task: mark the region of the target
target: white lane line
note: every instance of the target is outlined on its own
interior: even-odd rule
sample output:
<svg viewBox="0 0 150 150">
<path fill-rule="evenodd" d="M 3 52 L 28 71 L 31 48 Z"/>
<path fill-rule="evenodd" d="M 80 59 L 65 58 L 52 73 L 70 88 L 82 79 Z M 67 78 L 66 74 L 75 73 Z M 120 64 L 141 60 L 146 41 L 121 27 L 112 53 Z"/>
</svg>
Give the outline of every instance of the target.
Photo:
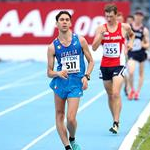
<svg viewBox="0 0 150 150">
<path fill-rule="evenodd" d="M 42 80 L 38 81 L 39 80 L 34 80 L 30 81 L 30 80 L 26 82 L 21 82 L 20 84 L 20 82 L 14 85 L 13 87 L 19 87 L 28 86 L 32 86 L 36 84 L 38 86 L 46 86 L 42 84 L 44 84 L 44 82 Z M 49 82 L 48 83 L 48 85 L 50 81 L 46 81 L 45 83 Z"/>
<path fill-rule="evenodd" d="M 24 82 L 28 80 L 30 80 L 39 76 L 45 73 L 46 75 L 46 71 L 44 70 L 45 71 L 41 71 L 34 74 L 30 76 L 25 77 L 18 80 L 14 81 L 9 84 L 6 84 L 2 86 L 0 86 L 0 91 L 11 88 L 17 86 L 15 85 L 21 82 Z"/>
<path fill-rule="evenodd" d="M 44 91 L 39 94 L 32 97 L 31 98 L 24 101 L 20 103 L 18 103 L 18 104 L 11 107 L 5 110 L 0 112 L 0 117 L 4 116 L 5 115 L 10 112 L 15 110 L 28 104 L 39 99 L 44 96 L 52 92 L 53 91 L 49 89 L 49 90 Z"/>
<path fill-rule="evenodd" d="M 137 136 L 139 132 L 139 128 L 142 128 L 147 121 L 147 120 L 150 115 L 150 101 L 144 110 L 140 115 L 136 122 L 135 123 L 132 127 L 128 134 L 126 136 L 124 140 L 120 146 L 118 150 L 131 150 L 132 145 Z"/>
<path fill-rule="evenodd" d="M 45 132 L 41 135 L 39 136 L 31 142 L 21 149 L 22 150 L 28 150 L 30 148 L 45 137 L 51 133 L 56 130 L 56 125 L 54 125 L 54 126 L 50 128 Z M 80 107 L 79 106 L 78 113 L 79 113 L 85 109 L 100 97 L 104 95 L 105 94 L 106 94 L 105 90 L 104 90 L 91 99 L 86 103 L 84 104 Z"/>
<path fill-rule="evenodd" d="M 149 102 L 140 115 L 133 126 L 132 127 L 129 132 L 125 137 L 118 150 L 131 150 L 132 145 L 134 141 L 136 138 L 136 137 L 139 133 L 139 128 L 142 128 L 147 121 L 149 116 L 150 116 L 150 102 Z M 150 80 L 148 79 L 149 80 L 145 80 L 145 85 L 149 86 L 149 84 Z"/>
<path fill-rule="evenodd" d="M 28 63 L 24 63 L 16 66 L 12 66 L 10 67 L 0 71 L 0 75 L 4 74 L 8 72 L 16 70 L 30 65 L 32 63 L 30 62 L 26 62 Z"/>
</svg>

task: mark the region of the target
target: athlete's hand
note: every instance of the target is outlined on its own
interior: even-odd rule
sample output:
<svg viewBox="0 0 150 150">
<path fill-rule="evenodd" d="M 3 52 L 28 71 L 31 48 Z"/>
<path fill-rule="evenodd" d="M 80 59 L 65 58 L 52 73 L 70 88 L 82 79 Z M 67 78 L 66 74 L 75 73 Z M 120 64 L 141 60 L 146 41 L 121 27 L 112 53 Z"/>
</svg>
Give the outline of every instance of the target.
<svg viewBox="0 0 150 150">
<path fill-rule="evenodd" d="M 85 90 L 88 88 L 88 81 L 86 77 L 84 77 L 82 78 L 82 82 L 83 84 L 82 89 Z"/>
<path fill-rule="evenodd" d="M 133 46 L 133 42 L 129 42 L 127 45 L 127 50 L 129 50 L 127 51 L 132 50 Z"/>
<path fill-rule="evenodd" d="M 141 47 L 145 49 L 147 49 L 147 43 L 146 43 L 143 41 L 141 41 Z"/>
<path fill-rule="evenodd" d="M 100 31 L 100 34 L 103 36 L 106 31 L 107 31 L 105 27 L 103 25 Z"/>
<path fill-rule="evenodd" d="M 58 71 L 57 74 L 58 76 L 64 79 L 67 79 L 68 77 L 68 76 L 67 72 L 68 74 L 67 70 L 61 70 L 63 71 Z"/>
</svg>

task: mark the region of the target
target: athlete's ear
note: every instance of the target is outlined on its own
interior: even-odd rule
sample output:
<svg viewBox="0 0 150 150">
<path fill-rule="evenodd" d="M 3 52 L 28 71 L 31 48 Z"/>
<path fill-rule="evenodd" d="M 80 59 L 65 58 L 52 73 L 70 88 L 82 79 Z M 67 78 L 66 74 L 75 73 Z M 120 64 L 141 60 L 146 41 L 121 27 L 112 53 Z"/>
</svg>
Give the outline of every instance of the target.
<svg viewBox="0 0 150 150">
<path fill-rule="evenodd" d="M 58 22 L 56 22 L 56 26 L 58 27 Z"/>
<path fill-rule="evenodd" d="M 72 22 L 70 22 L 70 28 L 72 26 Z"/>
<path fill-rule="evenodd" d="M 70 23 L 69 27 L 72 27 L 72 22 L 70 20 Z"/>
</svg>

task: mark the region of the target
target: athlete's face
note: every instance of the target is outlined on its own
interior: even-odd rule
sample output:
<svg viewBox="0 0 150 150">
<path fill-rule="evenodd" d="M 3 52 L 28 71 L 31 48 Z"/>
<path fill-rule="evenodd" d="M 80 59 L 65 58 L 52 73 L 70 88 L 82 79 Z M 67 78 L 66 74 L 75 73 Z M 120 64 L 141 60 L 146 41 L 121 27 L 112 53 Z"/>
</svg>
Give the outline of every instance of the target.
<svg viewBox="0 0 150 150">
<path fill-rule="evenodd" d="M 134 17 L 134 19 L 135 23 L 140 24 L 143 22 L 143 17 L 144 19 L 143 15 L 139 14 L 136 14 Z"/>
<path fill-rule="evenodd" d="M 126 23 L 131 24 L 135 21 L 133 20 L 135 19 L 128 17 L 126 21 Z"/>
<path fill-rule="evenodd" d="M 112 12 L 105 12 L 105 17 L 108 23 L 108 24 L 112 24 L 116 22 L 117 16 L 114 12 L 115 11 L 110 11 Z"/>
<path fill-rule="evenodd" d="M 71 26 L 71 22 L 70 17 L 66 14 L 62 14 L 59 18 L 57 24 L 56 22 L 58 29 L 62 32 L 67 32 Z"/>
<path fill-rule="evenodd" d="M 124 21 L 124 17 L 120 15 L 121 16 L 117 16 L 117 20 L 118 22 L 123 23 Z"/>
</svg>

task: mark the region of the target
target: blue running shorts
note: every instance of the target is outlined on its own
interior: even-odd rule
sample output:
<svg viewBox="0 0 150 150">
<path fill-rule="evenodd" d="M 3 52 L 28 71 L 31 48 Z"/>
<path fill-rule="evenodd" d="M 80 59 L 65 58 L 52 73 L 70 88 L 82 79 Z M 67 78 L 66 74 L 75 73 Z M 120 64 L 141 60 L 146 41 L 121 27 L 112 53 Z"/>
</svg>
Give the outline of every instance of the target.
<svg viewBox="0 0 150 150">
<path fill-rule="evenodd" d="M 82 87 L 83 85 L 81 81 L 82 78 L 78 77 L 74 77 L 70 76 L 66 79 L 65 79 L 58 77 L 53 78 L 50 84 L 50 89 L 51 87 L 55 94 L 57 94 L 61 99 L 65 99 L 64 100 L 68 98 L 78 98 L 82 96 L 83 96 L 83 91 Z"/>
</svg>

